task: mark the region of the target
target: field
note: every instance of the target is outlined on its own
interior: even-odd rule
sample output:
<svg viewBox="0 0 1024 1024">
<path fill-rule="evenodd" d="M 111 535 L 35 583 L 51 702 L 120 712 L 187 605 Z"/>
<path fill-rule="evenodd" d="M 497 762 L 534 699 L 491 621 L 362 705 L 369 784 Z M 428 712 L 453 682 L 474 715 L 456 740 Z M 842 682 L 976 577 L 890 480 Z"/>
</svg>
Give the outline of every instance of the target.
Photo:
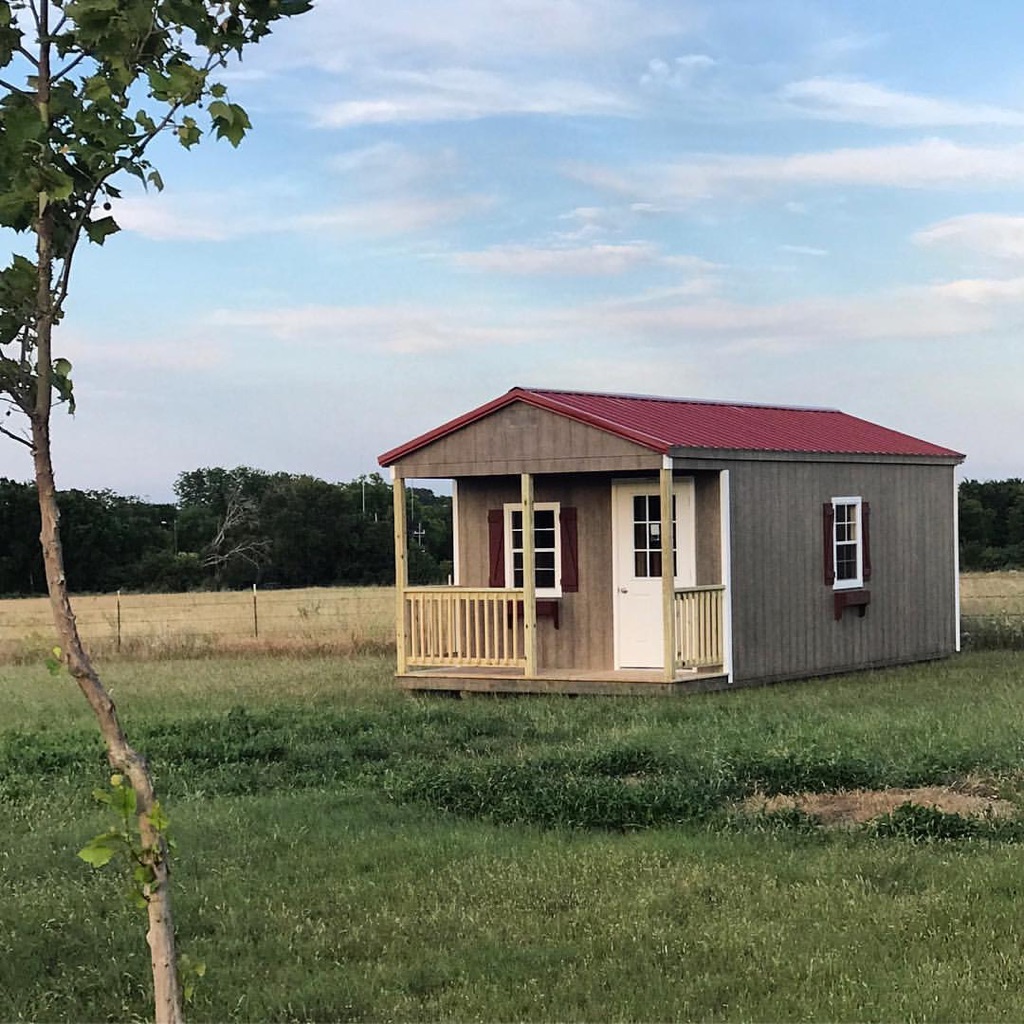
<svg viewBox="0 0 1024 1024">
<path fill-rule="evenodd" d="M 121 655 L 137 658 L 177 657 L 230 652 L 297 652 L 348 653 L 366 649 L 378 650 L 394 641 L 394 590 L 386 587 L 349 587 L 170 594 L 85 595 L 73 599 L 79 627 L 91 650 L 102 656 Z M 48 601 L 43 598 L 0 600 L 0 660 L 37 660 L 52 647 L 53 626 Z"/>
<path fill-rule="evenodd" d="M 800 1020 L 1017 1021 L 1024 1011 L 1021 845 L 1024 841 L 1024 661 L 1012 651 L 972 651 L 950 661 L 834 679 L 674 700 L 473 697 L 463 700 L 408 696 L 391 687 L 392 659 L 378 654 L 221 655 L 207 649 L 202 658 L 108 659 L 102 667 L 135 743 L 150 756 L 178 846 L 173 879 L 181 949 L 208 966 L 187 1014 L 192 1021 L 463 1020 Z M 0 1020 L 132 1020 L 148 1013 L 144 916 L 128 904 L 120 871 L 89 869 L 74 852 L 108 822 L 89 794 L 106 779 L 101 748 L 85 702 L 64 677 L 52 678 L 39 660 L 0 666 Z M 926 786 L 1007 809 L 976 817 L 907 803 L 862 824 L 826 828 L 810 811 L 839 792 L 865 807 L 886 790 Z"/>
<path fill-rule="evenodd" d="M 102 656 L 120 655 L 134 658 L 161 658 L 223 653 L 342 653 L 383 651 L 393 639 L 394 590 L 386 587 L 365 587 L 174 594 L 87 595 L 74 599 L 80 629 L 93 651 Z M 962 607 L 968 630 L 979 634 L 1024 634 L 1024 572 L 963 574 L 962 581 Z M 0 600 L 0 661 L 37 661 L 45 657 L 53 642 L 49 607 L 46 599 Z"/>
</svg>

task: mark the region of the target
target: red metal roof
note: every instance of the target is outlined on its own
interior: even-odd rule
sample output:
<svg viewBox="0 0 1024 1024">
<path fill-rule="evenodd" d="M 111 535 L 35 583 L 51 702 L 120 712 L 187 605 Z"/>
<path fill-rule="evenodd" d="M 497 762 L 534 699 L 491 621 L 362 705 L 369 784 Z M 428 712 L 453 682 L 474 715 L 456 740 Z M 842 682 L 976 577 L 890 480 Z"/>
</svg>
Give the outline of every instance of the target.
<svg viewBox="0 0 1024 1024">
<path fill-rule="evenodd" d="M 796 453 L 932 457 L 962 460 L 962 454 L 833 409 L 773 406 L 686 399 L 518 388 L 380 456 L 380 465 L 389 466 L 426 445 L 517 401 L 536 406 L 590 425 L 665 454 L 676 448 Z"/>
</svg>

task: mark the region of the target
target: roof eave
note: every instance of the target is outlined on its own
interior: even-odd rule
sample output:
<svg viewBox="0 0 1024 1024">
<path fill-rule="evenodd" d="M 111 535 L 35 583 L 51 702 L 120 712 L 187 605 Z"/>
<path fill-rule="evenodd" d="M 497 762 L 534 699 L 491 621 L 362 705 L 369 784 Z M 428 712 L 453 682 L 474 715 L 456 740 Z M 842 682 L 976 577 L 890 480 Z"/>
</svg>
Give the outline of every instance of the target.
<svg viewBox="0 0 1024 1024">
<path fill-rule="evenodd" d="M 706 459 L 776 461 L 845 461 L 868 462 L 904 462 L 959 465 L 965 461 L 966 456 L 952 450 L 937 451 L 932 453 L 801 451 L 796 450 L 708 448 L 674 445 L 666 452 L 672 459 Z"/>
<path fill-rule="evenodd" d="M 670 449 L 668 442 L 643 432 L 626 428 L 601 418 L 563 405 L 554 400 L 520 387 L 514 387 L 504 395 L 447 422 L 379 456 L 378 463 L 383 467 L 389 467 L 426 446 L 447 436 L 517 401 L 552 412 L 581 423 L 601 429 L 614 435 L 665 455 Z"/>
</svg>

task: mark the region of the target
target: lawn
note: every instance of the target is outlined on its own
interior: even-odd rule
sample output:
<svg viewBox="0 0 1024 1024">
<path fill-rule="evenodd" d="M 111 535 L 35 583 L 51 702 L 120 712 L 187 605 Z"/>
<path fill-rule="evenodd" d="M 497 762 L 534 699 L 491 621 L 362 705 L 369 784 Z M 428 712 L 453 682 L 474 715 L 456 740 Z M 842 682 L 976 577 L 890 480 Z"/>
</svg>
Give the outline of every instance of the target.
<svg viewBox="0 0 1024 1024">
<path fill-rule="evenodd" d="M 680 699 L 530 697 L 449 699 L 405 696 L 390 686 L 391 661 L 377 657 L 226 658 L 110 664 L 104 669 L 134 741 L 150 755 L 179 848 L 173 877 L 181 949 L 208 965 L 188 1014 L 193 1021 L 456 1020 L 1019 1020 L 1024 1012 L 1022 829 L 1018 823 L 906 812 L 854 829 L 827 831 L 799 812 L 739 813 L 738 802 L 751 794 L 969 783 L 1022 805 L 1024 661 L 1014 652 L 972 652 L 949 661 L 843 678 Z M 128 906 L 118 871 L 89 869 L 74 852 L 106 822 L 89 793 L 106 779 L 100 746 L 82 697 L 39 666 L 0 666 L 4 719 L 0 742 L 0 1020 L 126 1020 L 147 1015 L 148 962 L 142 914 Z"/>
</svg>

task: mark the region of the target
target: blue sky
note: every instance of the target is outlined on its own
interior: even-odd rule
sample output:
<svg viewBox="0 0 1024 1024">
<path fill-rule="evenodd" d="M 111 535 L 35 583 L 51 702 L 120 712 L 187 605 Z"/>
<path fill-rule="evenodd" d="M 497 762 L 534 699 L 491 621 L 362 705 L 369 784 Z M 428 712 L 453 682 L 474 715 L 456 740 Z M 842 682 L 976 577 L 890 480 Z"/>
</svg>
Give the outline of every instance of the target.
<svg viewBox="0 0 1024 1024">
<path fill-rule="evenodd" d="M 376 455 L 518 384 L 836 407 L 968 453 L 965 475 L 982 479 L 1024 475 L 1024 344 L 1024 6 L 1008 1 L 679 0 L 322 0 L 313 12 L 284 25 L 226 77 L 256 126 L 239 150 L 211 141 L 188 154 L 169 143 L 154 154 L 167 186 L 159 195 L 132 190 L 115 210 L 124 231 L 82 255 L 57 350 L 74 361 L 79 412 L 54 424 L 59 484 L 167 499 L 177 473 L 201 466 L 242 464 L 345 480 L 376 469 Z M 0 477 L 29 478 L 27 452 L 0 438 Z"/>
</svg>

